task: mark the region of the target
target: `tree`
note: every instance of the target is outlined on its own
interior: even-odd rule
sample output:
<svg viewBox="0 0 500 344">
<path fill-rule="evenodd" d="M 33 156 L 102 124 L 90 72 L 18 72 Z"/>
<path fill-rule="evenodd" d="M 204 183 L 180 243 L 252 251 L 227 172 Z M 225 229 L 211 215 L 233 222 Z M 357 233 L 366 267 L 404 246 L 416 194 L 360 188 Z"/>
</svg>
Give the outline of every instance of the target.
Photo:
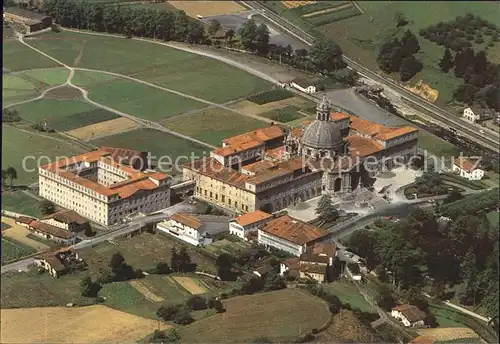
<svg viewBox="0 0 500 344">
<path fill-rule="evenodd" d="M 170 344 L 180 344 L 181 342 L 181 337 L 177 330 L 175 328 L 168 331 L 168 332 L 163 343 Z"/>
<path fill-rule="evenodd" d="M 219 21 L 216 19 L 212 19 L 210 22 L 209 30 L 208 30 L 210 35 L 214 37 L 221 28 L 221 25 Z"/>
<path fill-rule="evenodd" d="M 224 313 L 226 310 L 223 304 L 220 300 L 216 300 L 214 304 L 214 307 L 213 307 L 217 312 L 218 313 Z"/>
<path fill-rule="evenodd" d="M 89 276 L 85 276 L 87 277 L 83 277 L 80 283 L 80 286 L 82 291 L 81 295 L 85 297 L 97 297 L 97 295 L 100 289 L 101 289 L 101 285 L 96 282 L 93 282 Z"/>
<path fill-rule="evenodd" d="M 234 280 L 234 274 L 232 273 L 233 257 L 230 255 L 226 253 L 222 253 L 216 260 L 216 264 L 218 268 L 218 275 L 223 281 Z"/>
<path fill-rule="evenodd" d="M 341 48 L 337 44 L 330 40 L 326 39 L 319 39 L 314 42 L 310 52 L 310 56 L 315 67 L 316 71 L 323 72 L 332 72 L 336 70 L 341 69 L 346 67 L 346 65 L 342 58 L 342 52 Z"/>
<path fill-rule="evenodd" d="M 10 186 L 12 189 L 13 184 L 13 180 L 19 179 L 18 178 L 18 177 L 16 169 L 12 167 L 8 167 L 6 174 L 10 182 Z"/>
<path fill-rule="evenodd" d="M 161 306 L 157 309 L 156 315 L 165 321 L 169 321 L 174 319 L 180 311 L 181 310 L 183 306 L 179 304 L 169 304 Z"/>
<path fill-rule="evenodd" d="M 208 308 L 207 304 L 207 300 L 205 298 L 198 295 L 192 295 L 186 302 L 186 306 L 190 309 L 194 311 L 199 310 L 203 310 Z"/>
<path fill-rule="evenodd" d="M 408 24 L 408 21 L 402 12 L 396 12 L 394 19 L 397 24 L 397 28 L 398 27 L 404 26 Z"/>
<path fill-rule="evenodd" d="M 473 66 L 475 61 L 475 56 L 474 52 L 471 47 L 458 52 L 455 56 L 455 68 L 454 72 L 456 77 L 462 78 L 465 74 L 466 70 L 469 66 Z"/>
<path fill-rule="evenodd" d="M 227 30 L 225 34 L 225 38 L 227 43 L 231 43 L 231 42 L 235 35 L 235 31 L 232 29 L 228 29 L 230 30 Z"/>
<path fill-rule="evenodd" d="M 55 212 L 55 204 L 47 200 L 42 200 L 44 201 L 41 201 L 39 206 L 41 214 L 43 215 L 47 215 L 51 214 Z"/>
<path fill-rule="evenodd" d="M 468 105 L 472 105 L 474 102 L 475 96 L 478 91 L 478 87 L 475 86 L 470 84 L 462 84 L 454 91 L 453 96 L 455 100 L 465 103 Z"/>
<path fill-rule="evenodd" d="M 408 57 L 416 53 L 420 50 L 420 46 L 417 37 L 409 30 L 407 30 L 404 34 L 401 40 L 401 52 L 403 57 Z"/>
<path fill-rule="evenodd" d="M 113 255 L 110 261 L 110 264 L 109 264 L 112 270 L 116 270 L 120 269 L 125 262 L 125 260 L 121 253 L 119 252 L 118 252 L 114 254 Z"/>
<path fill-rule="evenodd" d="M 463 196 L 460 191 L 456 190 L 454 190 L 450 192 L 450 193 L 443 202 L 445 204 L 454 202 L 459 200 L 463 198 Z"/>
<path fill-rule="evenodd" d="M 255 45 L 258 37 L 258 29 L 257 25 L 253 19 L 248 19 L 242 26 L 239 30 L 239 33 L 241 41 L 242 46 L 246 49 L 254 50 L 255 49 Z"/>
<path fill-rule="evenodd" d="M 170 274 L 172 271 L 168 265 L 169 264 L 162 262 L 158 262 L 156 266 L 155 271 L 157 274 Z"/>
<path fill-rule="evenodd" d="M 352 272 L 351 273 L 355 274 L 355 275 L 360 273 L 360 267 L 355 263 L 351 262 L 347 264 L 348 269 Z"/>
<path fill-rule="evenodd" d="M 440 69 L 445 73 L 449 73 L 448 72 L 452 67 L 453 69 L 454 63 L 453 58 L 449 49 L 447 48 L 445 51 L 443 56 L 439 64 Z"/>
<path fill-rule="evenodd" d="M 261 55 L 267 55 L 269 51 L 269 45 L 270 33 L 268 27 L 263 23 L 258 26 L 257 31 L 256 42 L 256 46 L 257 52 Z"/>
<path fill-rule="evenodd" d="M 5 186 L 5 181 L 6 181 L 8 177 L 6 171 L 7 170 L 2 170 L 1 174 L 2 180 L 2 187 Z"/>
<path fill-rule="evenodd" d="M 268 274 L 270 275 L 266 278 L 265 285 L 265 290 L 268 291 L 284 289 L 287 287 L 286 283 L 283 277 L 278 274 L 274 273 L 276 274 Z"/>
<path fill-rule="evenodd" d="M 393 296 L 390 290 L 387 286 L 382 285 L 378 287 L 378 291 L 377 302 L 378 306 L 387 311 L 391 310 L 395 305 L 395 301 Z"/>
<path fill-rule="evenodd" d="M 319 201 L 316 209 L 315 212 L 319 217 L 322 221 L 328 222 L 332 222 L 336 220 L 339 216 L 338 210 L 333 204 L 329 195 L 322 195 Z"/>
<path fill-rule="evenodd" d="M 362 257 L 366 259 L 367 268 L 370 270 L 374 269 L 379 263 L 379 261 L 375 253 L 375 248 L 376 240 L 375 233 L 371 231 L 365 230 L 356 230 L 350 235 L 348 240 L 347 245 L 351 251 Z"/>
<path fill-rule="evenodd" d="M 412 77 L 423 69 L 423 64 L 412 55 L 409 56 L 404 58 L 402 61 L 399 72 L 400 72 L 400 77 L 401 81 L 405 82 L 411 79 Z"/>
<path fill-rule="evenodd" d="M 402 62 L 403 56 L 401 48 L 401 43 L 398 39 L 394 38 L 393 39 L 383 44 L 380 48 L 379 53 L 377 57 L 377 62 L 380 69 L 385 72 L 388 73 L 399 71 Z"/>
<path fill-rule="evenodd" d="M 90 237 L 94 236 L 95 234 L 95 232 L 89 222 L 88 221 L 84 223 L 83 226 L 85 236 Z"/>
<path fill-rule="evenodd" d="M 179 255 L 178 255 L 176 247 L 174 245 L 171 250 L 171 262 L 170 266 L 173 272 L 179 272 L 180 270 L 180 262 Z"/>
<path fill-rule="evenodd" d="M 200 43 L 204 41 L 205 37 L 205 31 L 204 27 L 202 23 L 198 21 L 188 21 L 188 26 L 186 40 L 189 43 Z"/>
<path fill-rule="evenodd" d="M 174 320 L 173 318 L 174 323 L 181 325 L 187 325 L 193 322 L 194 320 L 188 310 L 184 308 L 181 308 L 179 312 L 175 315 Z"/>
<path fill-rule="evenodd" d="M 183 245 L 180 250 L 178 255 L 179 269 L 178 271 L 185 272 L 189 272 L 193 271 L 191 260 L 191 259 L 188 252 L 187 253 L 187 248 Z"/>
</svg>

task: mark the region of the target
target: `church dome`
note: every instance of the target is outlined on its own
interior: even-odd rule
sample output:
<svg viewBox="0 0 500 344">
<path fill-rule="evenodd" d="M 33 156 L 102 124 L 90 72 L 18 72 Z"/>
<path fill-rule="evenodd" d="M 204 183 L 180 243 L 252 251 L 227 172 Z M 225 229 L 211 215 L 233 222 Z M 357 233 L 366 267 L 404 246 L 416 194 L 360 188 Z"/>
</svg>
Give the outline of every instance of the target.
<svg viewBox="0 0 500 344">
<path fill-rule="evenodd" d="M 342 138 L 340 125 L 334 122 L 329 121 L 325 121 L 315 120 L 309 126 L 305 128 L 301 140 L 301 144 L 306 147 L 314 149 L 320 149 L 335 150 L 343 146 L 343 138 Z"/>
</svg>

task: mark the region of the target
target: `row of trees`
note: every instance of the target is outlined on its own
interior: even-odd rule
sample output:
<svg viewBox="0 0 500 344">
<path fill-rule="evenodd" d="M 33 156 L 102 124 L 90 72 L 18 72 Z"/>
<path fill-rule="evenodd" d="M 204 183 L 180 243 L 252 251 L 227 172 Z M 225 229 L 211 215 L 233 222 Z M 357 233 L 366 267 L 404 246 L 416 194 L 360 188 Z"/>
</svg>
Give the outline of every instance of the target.
<svg viewBox="0 0 500 344">
<path fill-rule="evenodd" d="M 414 55 L 421 49 L 417 37 L 409 30 L 407 30 L 401 39 L 394 37 L 390 40 L 382 45 L 377 58 L 377 62 L 380 69 L 387 73 L 399 72 L 401 81 L 408 81 L 417 73 L 422 70 L 423 65 L 420 61 L 416 59 Z"/>
<path fill-rule="evenodd" d="M 4 108 L 3 110 L 2 117 L 2 121 L 5 123 L 13 123 L 21 121 L 21 118 L 16 110 L 11 110 L 7 108 Z"/>
<path fill-rule="evenodd" d="M 177 324 L 186 325 L 194 321 L 190 314 L 191 311 L 195 311 L 209 309 L 215 309 L 219 313 L 225 312 L 225 308 L 220 299 L 214 297 L 209 299 L 196 295 L 194 295 L 187 300 L 184 304 L 169 304 L 160 306 L 156 312 L 157 316 L 165 321 L 172 321 Z"/>
<path fill-rule="evenodd" d="M 368 269 L 375 269 L 381 280 L 390 281 L 397 291 L 407 291 L 421 288 L 429 282 L 433 295 L 444 298 L 446 287 L 461 284 L 462 288 L 457 291 L 462 302 L 466 304 L 483 304 L 488 310 L 488 315 L 498 321 L 498 231 L 492 230 L 484 214 L 468 213 L 464 208 L 461 215 L 448 222 L 439 220 L 439 216 L 418 208 L 399 224 L 389 224 L 375 232 L 363 230 L 354 232 L 347 244 L 352 251 L 365 258 Z M 463 198 L 458 203 L 468 200 Z"/>
</svg>

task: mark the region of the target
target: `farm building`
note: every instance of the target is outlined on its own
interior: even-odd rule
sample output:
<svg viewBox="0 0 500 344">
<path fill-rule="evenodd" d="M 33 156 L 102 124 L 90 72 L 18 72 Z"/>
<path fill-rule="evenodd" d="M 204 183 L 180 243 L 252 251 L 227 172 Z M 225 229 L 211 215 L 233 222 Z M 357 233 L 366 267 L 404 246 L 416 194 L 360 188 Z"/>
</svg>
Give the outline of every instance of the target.
<svg viewBox="0 0 500 344">
<path fill-rule="evenodd" d="M 288 252 L 293 255 L 299 257 L 311 246 L 323 239 L 329 234 L 326 230 L 320 228 L 293 218 L 287 215 L 283 215 L 267 222 L 258 229 L 258 243 L 266 246 L 267 247 L 271 247 Z"/>
<path fill-rule="evenodd" d="M 463 114 L 463 118 L 468 121 L 474 123 L 493 117 L 489 110 L 476 106 L 472 106 L 464 109 Z"/>
<path fill-rule="evenodd" d="M 299 258 L 293 258 L 283 261 L 280 265 L 280 275 L 286 274 L 293 277 L 300 278 L 307 278 L 315 280 L 320 283 L 324 282 L 328 268 L 333 266 L 333 258 L 336 257 L 336 244 L 317 243 L 312 246 L 308 247 L 305 253 L 301 254 Z"/>
<path fill-rule="evenodd" d="M 72 267 L 80 266 L 81 268 L 85 264 L 81 258 L 78 255 L 76 251 L 72 251 L 70 247 L 66 247 L 53 252 L 48 252 L 35 257 L 34 258 L 35 264 L 49 272 L 49 274 L 56 278 L 66 273 Z"/>
<path fill-rule="evenodd" d="M 391 316 L 399 320 L 407 327 L 415 327 L 424 326 L 424 321 L 426 314 L 414 305 L 405 304 L 401 305 L 392 308 L 391 312 Z"/>
<path fill-rule="evenodd" d="M 258 227 L 273 217 L 273 215 L 267 213 L 260 210 L 255 211 L 241 215 L 237 217 L 229 223 L 229 233 L 244 239 L 246 238 L 249 232 L 256 232 L 258 229 Z"/>
<path fill-rule="evenodd" d="M 478 161 L 474 159 L 470 159 L 461 157 L 455 159 L 453 167 L 453 171 L 458 174 L 462 177 L 469 180 L 481 180 L 484 176 L 485 172 L 478 167 Z"/>
<path fill-rule="evenodd" d="M 212 244 L 215 235 L 228 231 L 229 216 L 203 215 L 198 215 L 183 213 L 176 213 L 171 215 L 169 220 L 161 222 L 157 224 L 157 229 L 195 246 L 202 246 Z"/>
<path fill-rule="evenodd" d="M 38 13 L 34 12 L 15 7 L 4 8 L 4 21 L 11 22 L 15 24 L 22 25 L 26 33 L 30 33 L 42 30 L 51 26 L 52 24 L 52 17 L 43 15 Z"/>
<path fill-rule="evenodd" d="M 59 228 L 73 232 L 78 232 L 82 230 L 84 225 L 88 222 L 84 218 L 74 211 L 72 210 L 62 210 L 44 217 L 39 221 L 46 223 Z"/>
<path fill-rule="evenodd" d="M 310 94 L 313 94 L 317 92 L 317 87 L 312 83 L 308 80 L 303 79 L 299 78 L 297 78 L 290 82 L 290 86 L 301 91 L 302 92 Z"/>
<path fill-rule="evenodd" d="M 33 232 L 34 234 L 46 239 L 52 240 L 56 242 L 68 245 L 73 245 L 76 241 L 76 237 L 75 233 L 53 226 L 49 224 L 34 220 L 29 223 L 29 230 Z"/>
<path fill-rule="evenodd" d="M 147 170 L 143 172 L 123 163 L 124 160 L 133 164 L 130 152 L 117 149 L 110 154 L 109 147 L 104 147 L 97 150 L 52 163 L 39 167 L 39 184 L 40 196 L 68 209 L 73 210 L 82 216 L 102 225 L 106 226 L 120 222 L 127 216 L 138 213 L 149 213 L 166 208 L 170 205 L 170 177 L 164 173 Z"/>
</svg>

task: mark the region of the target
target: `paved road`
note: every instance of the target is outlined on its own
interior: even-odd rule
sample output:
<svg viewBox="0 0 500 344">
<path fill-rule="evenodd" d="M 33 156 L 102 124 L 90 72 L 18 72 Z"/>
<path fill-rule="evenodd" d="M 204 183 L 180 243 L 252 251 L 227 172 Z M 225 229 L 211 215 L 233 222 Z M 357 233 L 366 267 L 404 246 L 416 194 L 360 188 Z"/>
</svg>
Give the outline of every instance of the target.
<svg viewBox="0 0 500 344">
<path fill-rule="evenodd" d="M 479 143 L 483 146 L 496 152 L 500 152 L 499 145 L 499 135 L 495 133 L 487 132 L 483 134 L 479 133 L 479 127 L 471 124 L 467 124 L 462 121 L 453 114 L 417 96 L 391 80 L 384 78 L 344 55 L 344 59 L 349 66 L 357 70 L 359 74 L 382 84 L 386 87 L 389 87 L 394 90 L 411 105 L 424 112 L 442 126 L 446 128 L 453 128 L 461 135 Z M 316 39 L 285 19 L 272 12 L 256 1 L 240 1 L 251 9 L 259 9 L 264 16 L 286 32 L 299 39 L 310 47 L 314 41 Z"/>
<path fill-rule="evenodd" d="M 147 224 L 157 222 L 168 219 L 170 215 L 176 212 L 195 212 L 195 207 L 185 202 L 182 202 L 154 214 L 145 217 L 133 219 L 128 223 L 121 225 L 114 226 L 111 232 L 89 240 L 84 240 L 72 246 L 75 249 L 81 249 L 112 239 L 116 237 L 125 235 L 134 231 L 142 227 Z M 34 263 L 33 257 L 2 266 L 1 271 L 2 274 L 10 271 L 27 270 L 28 266 Z"/>
</svg>

